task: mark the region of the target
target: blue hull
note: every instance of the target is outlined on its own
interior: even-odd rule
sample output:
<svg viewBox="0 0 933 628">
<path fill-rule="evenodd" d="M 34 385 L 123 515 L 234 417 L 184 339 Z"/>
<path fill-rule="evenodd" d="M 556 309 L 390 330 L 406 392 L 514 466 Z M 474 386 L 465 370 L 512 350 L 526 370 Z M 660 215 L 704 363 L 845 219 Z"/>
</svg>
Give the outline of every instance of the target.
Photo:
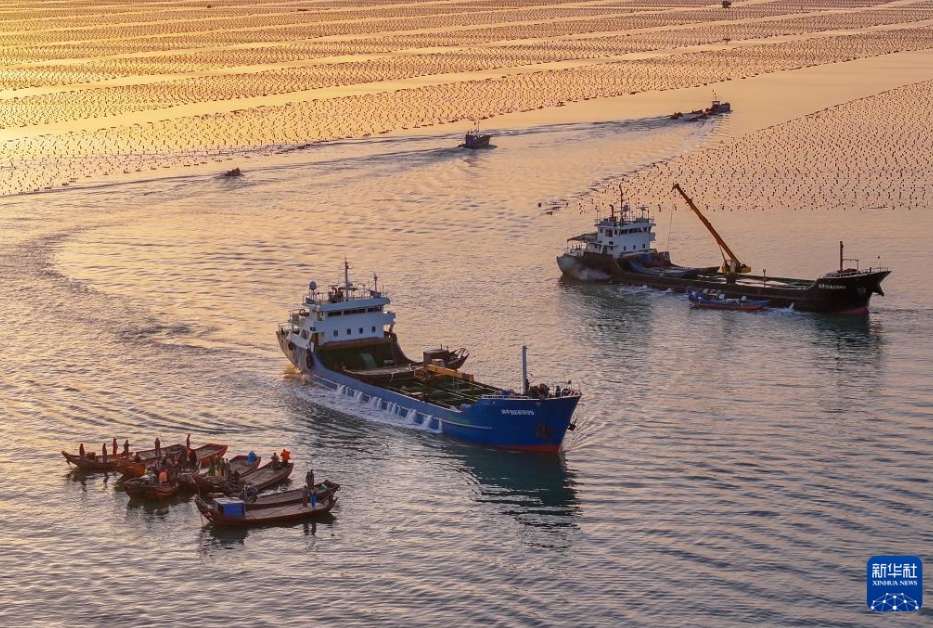
<svg viewBox="0 0 933 628">
<path fill-rule="evenodd" d="M 314 382 L 373 409 L 390 412 L 414 424 L 459 440 L 513 450 L 550 453 L 558 452 L 571 422 L 572 416 L 580 397 L 576 395 L 538 399 L 504 395 L 482 399 L 471 405 L 464 404 L 461 408 L 447 408 L 406 396 L 328 369 L 315 359 L 311 368 L 307 366 L 306 350 L 296 347 L 292 352 L 283 346 L 283 351 L 295 365 Z"/>
</svg>

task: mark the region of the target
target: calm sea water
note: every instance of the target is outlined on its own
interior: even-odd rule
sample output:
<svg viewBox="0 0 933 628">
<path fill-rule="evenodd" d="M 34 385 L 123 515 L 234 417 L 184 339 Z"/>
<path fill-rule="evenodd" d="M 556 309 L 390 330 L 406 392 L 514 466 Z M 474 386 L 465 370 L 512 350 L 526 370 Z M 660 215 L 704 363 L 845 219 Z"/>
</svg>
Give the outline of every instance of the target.
<svg viewBox="0 0 933 628">
<path fill-rule="evenodd" d="M 324 145 L 271 162 L 241 161 L 242 179 L 196 174 L 4 199 L 0 207 L 0 398 L 2 575 L 0 625 L 439 625 L 643 626 L 848 625 L 877 623 L 865 605 L 865 560 L 876 554 L 930 554 L 931 529 L 933 299 L 928 291 L 930 211 L 839 213 L 803 216 L 712 214 L 727 225 L 735 250 L 770 252 L 769 270 L 814 276 L 833 268 L 840 238 L 865 259 L 882 258 L 894 271 L 868 318 L 851 320 L 777 312 L 692 312 L 682 296 L 628 288 L 564 284 L 554 262 L 568 236 L 588 230 L 594 218 L 587 193 L 608 186 L 618 174 L 702 145 L 721 121 L 695 127 L 648 120 L 497 130 L 492 151 L 455 150 L 458 137 L 389 138 Z M 394 424 L 303 383 L 276 348 L 273 330 L 310 281 L 335 282 L 346 257 L 358 282 L 378 276 L 392 298 L 402 345 L 412 354 L 439 343 L 471 348 L 467 369 L 489 382 L 519 386 L 521 344 L 529 346 L 532 380 L 574 380 L 585 392 L 563 456 L 541 457 L 486 450 Z M 189 497 L 158 505 L 130 502 L 111 476 L 71 474 L 58 451 L 129 438 L 134 447 L 182 440 L 190 431 L 193 442 L 226 441 L 232 453 L 292 449 L 301 478 L 307 466 L 344 486 L 331 521 L 226 533 L 205 527 Z M 679 262 L 716 263 L 717 250 L 686 213 L 659 214 L 659 244 L 676 243 Z M 926 610 L 901 622 L 929 620 Z"/>
</svg>

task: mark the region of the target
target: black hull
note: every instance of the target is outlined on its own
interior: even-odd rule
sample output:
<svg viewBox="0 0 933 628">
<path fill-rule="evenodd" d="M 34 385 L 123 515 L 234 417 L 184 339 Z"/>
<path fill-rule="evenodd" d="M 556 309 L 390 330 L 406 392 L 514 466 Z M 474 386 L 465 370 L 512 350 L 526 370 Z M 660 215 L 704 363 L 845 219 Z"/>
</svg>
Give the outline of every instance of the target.
<svg viewBox="0 0 933 628">
<path fill-rule="evenodd" d="M 566 278 L 602 277 L 604 282 L 649 287 L 686 293 L 692 291 L 714 291 L 731 298 L 746 298 L 752 300 L 769 300 L 771 308 L 791 308 L 797 311 L 833 314 L 867 314 L 870 300 L 874 293 L 884 295 L 879 285 L 890 274 L 890 270 L 882 269 L 855 272 L 849 275 L 825 276 L 815 280 L 809 280 L 743 275 L 736 283 L 730 283 L 723 274 L 717 272 L 690 278 L 666 277 L 635 272 L 626 268 L 610 255 L 586 252 L 579 256 L 564 255 L 557 261 Z"/>
<path fill-rule="evenodd" d="M 459 146 L 470 149 L 477 149 L 488 148 L 490 145 L 491 135 L 477 135 L 467 134 L 464 143 Z"/>
</svg>

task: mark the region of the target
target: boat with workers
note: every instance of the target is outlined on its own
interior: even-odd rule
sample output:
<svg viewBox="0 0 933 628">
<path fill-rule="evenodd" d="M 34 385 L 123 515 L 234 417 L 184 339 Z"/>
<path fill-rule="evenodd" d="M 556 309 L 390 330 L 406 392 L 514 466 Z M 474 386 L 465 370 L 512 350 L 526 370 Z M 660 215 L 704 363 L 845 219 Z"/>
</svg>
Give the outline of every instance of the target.
<svg viewBox="0 0 933 628">
<path fill-rule="evenodd" d="M 183 444 L 175 444 L 160 448 L 158 458 L 155 454 L 143 456 L 141 451 L 131 459 L 119 458 L 115 459 L 115 470 L 123 475 L 131 477 L 142 477 L 162 459 L 166 458 L 184 461 L 189 453 L 187 446 Z M 192 450 L 199 466 L 207 465 L 213 460 L 224 456 L 228 448 L 227 444 L 208 443 Z"/>
<path fill-rule="evenodd" d="M 492 134 L 484 134 L 480 132 L 478 123 L 475 123 L 473 128 L 465 134 L 464 142 L 458 146 L 461 148 L 476 149 L 487 148 L 489 147 Z"/>
<path fill-rule="evenodd" d="M 714 115 L 719 115 L 727 113 L 731 113 L 731 103 L 719 99 L 714 96 L 711 105 L 705 109 L 698 109 L 692 111 L 685 115 L 693 116 L 686 119 L 686 121 L 695 121 L 708 118 Z M 678 111 L 670 116 L 671 119 L 680 119 L 684 118 L 685 114 Z"/>
<path fill-rule="evenodd" d="M 564 277 L 569 279 L 643 286 L 686 293 L 693 292 L 715 293 L 725 299 L 768 301 L 761 307 L 788 308 L 804 312 L 867 315 L 870 299 L 874 294 L 883 295 L 880 283 L 892 272 L 884 267 L 859 268 L 857 260 L 843 258 L 843 243 L 840 241 L 840 265 L 838 270 L 828 272 L 814 279 L 801 279 L 751 274 L 751 269 L 738 258 L 680 186 L 673 185 L 718 243 L 723 260 L 722 266 L 700 267 L 686 267 L 673 264 L 668 251 L 657 251 L 653 246 L 655 221 L 644 207 L 634 210 L 621 199 L 619 215 L 613 208 L 608 217 L 597 217 L 596 231 L 568 238 L 567 250 L 556 259 Z M 855 267 L 845 267 L 847 262 L 854 262 Z"/>
<path fill-rule="evenodd" d="M 219 526 L 254 527 L 269 525 L 294 523 L 320 517 L 329 513 L 337 500 L 337 496 L 331 496 L 313 503 L 293 502 L 266 508 L 248 508 L 247 502 L 235 497 L 219 497 L 206 499 L 195 495 L 195 503 L 199 511 L 212 525 Z"/>
<path fill-rule="evenodd" d="M 729 298 L 718 292 L 688 292 L 688 299 L 691 303 L 693 308 L 702 309 L 734 310 L 741 311 L 760 311 L 770 304 L 770 300 L 765 299 L 759 300 L 754 299 L 750 300 L 744 296 L 740 298 Z"/>
<path fill-rule="evenodd" d="M 376 275 L 371 287 L 358 287 L 350 282 L 349 265 L 345 260 L 343 283 L 331 285 L 328 291 L 318 291 L 316 282 L 311 282 L 303 303 L 290 311 L 289 320 L 278 325 L 277 338 L 283 354 L 311 381 L 369 408 L 389 413 L 409 424 L 465 441 L 512 450 L 553 453 L 559 450 L 567 431 L 573 429 L 572 417 L 581 396 L 580 391 L 568 383 L 559 386 L 531 385 L 527 376 L 527 360 L 524 346 L 522 356 L 523 376 L 521 389 L 517 391 L 480 382 L 460 369 L 468 354 L 464 348 L 454 351 L 442 348 L 423 351 L 422 360 L 413 360 L 403 352 L 394 329 L 395 313 L 388 310 L 390 299 L 379 287 Z"/>
</svg>

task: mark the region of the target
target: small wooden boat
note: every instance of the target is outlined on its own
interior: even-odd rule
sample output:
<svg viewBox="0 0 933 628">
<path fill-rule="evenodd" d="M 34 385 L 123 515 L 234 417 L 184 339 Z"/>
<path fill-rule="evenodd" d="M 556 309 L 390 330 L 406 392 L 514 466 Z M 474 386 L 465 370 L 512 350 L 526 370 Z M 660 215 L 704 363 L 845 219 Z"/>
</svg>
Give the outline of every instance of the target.
<svg viewBox="0 0 933 628">
<path fill-rule="evenodd" d="M 97 471 L 119 471 L 119 462 L 128 458 L 121 453 L 115 456 L 110 455 L 104 464 L 102 457 L 93 452 L 87 452 L 84 457 L 61 450 L 68 463 L 73 464 L 81 470 L 90 472 Z M 160 450 L 163 455 L 172 456 L 185 451 L 185 446 L 180 444 L 166 446 Z M 155 449 L 137 451 L 132 458 L 138 455 L 142 462 L 155 461 Z"/>
<path fill-rule="evenodd" d="M 162 483 L 151 477 L 129 478 L 123 482 L 124 491 L 132 498 L 151 499 L 165 499 L 174 496 L 181 490 L 182 486 L 178 481 Z"/>
<path fill-rule="evenodd" d="M 270 508 L 302 502 L 304 498 L 304 487 L 301 488 L 263 495 L 257 497 L 246 503 L 246 509 L 249 510 Z M 326 480 L 315 485 L 317 500 L 320 502 L 333 498 L 335 494 L 340 488 L 340 484 Z"/>
<path fill-rule="evenodd" d="M 720 295 L 706 295 L 690 292 L 688 296 L 693 308 L 706 309 L 733 310 L 746 311 L 758 311 L 763 309 L 769 305 L 770 300 L 750 300 L 745 297 L 737 298 L 727 298 Z"/>
<path fill-rule="evenodd" d="M 91 452 L 83 457 L 62 450 L 61 452 L 68 463 L 76 466 L 79 470 L 87 472 L 106 472 L 115 470 L 115 459 L 109 455 L 105 463 L 102 457 L 97 456 L 95 452 Z"/>
<path fill-rule="evenodd" d="M 245 501 L 235 498 L 218 498 L 208 501 L 196 495 L 195 502 L 198 509 L 205 518 L 214 525 L 250 527 L 298 522 L 322 516 L 330 511 L 336 502 L 336 497 L 326 500 L 317 502 L 314 507 L 308 504 L 301 502 L 260 509 L 247 509 Z"/>
<path fill-rule="evenodd" d="M 231 490 L 228 477 L 209 475 L 200 469 L 179 474 L 179 480 L 185 489 L 194 490 L 205 490 L 211 492 L 227 492 Z M 258 468 L 261 461 L 261 456 L 240 454 L 226 462 L 230 477 L 236 473 L 242 475 Z"/>
<path fill-rule="evenodd" d="M 238 493 L 248 486 L 255 491 L 259 491 L 272 486 L 288 478 L 291 474 L 294 468 L 294 463 L 274 463 L 270 462 L 251 471 L 241 474 L 239 485 L 232 487 L 234 492 Z"/>
<path fill-rule="evenodd" d="M 473 149 L 488 148 L 491 138 L 491 134 L 482 134 L 480 133 L 478 124 L 476 124 L 473 129 L 465 134 L 464 143 L 460 144 L 459 147 L 464 148 Z"/>
<path fill-rule="evenodd" d="M 140 477 L 145 475 L 147 469 L 153 466 L 157 460 L 153 449 L 152 458 L 143 458 L 140 451 L 140 461 L 134 460 L 116 459 L 116 470 L 131 477 Z M 221 457 L 226 453 L 228 446 L 214 443 L 209 443 L 194 449 L 199 465 L 204 466 L 210 463 L 214 458 Z M 179 444 L 160 449 L 162 457 L 173 458 L 180 455 L 184 457 L 186 450 L 185 445 Z"/>
</svg>

